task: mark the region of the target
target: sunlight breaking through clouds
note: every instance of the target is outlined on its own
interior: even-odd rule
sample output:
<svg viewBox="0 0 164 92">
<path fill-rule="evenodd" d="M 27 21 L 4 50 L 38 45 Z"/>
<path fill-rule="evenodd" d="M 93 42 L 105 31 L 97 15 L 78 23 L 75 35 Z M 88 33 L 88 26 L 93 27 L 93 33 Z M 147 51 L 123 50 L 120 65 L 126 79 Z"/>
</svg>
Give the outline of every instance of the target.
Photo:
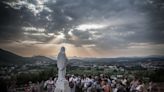
<svg viewBox="0 0 164 92">
<path fill-rule="evenodd" d="M 80 30 L 85 31 L 90 30 L 94 29 L 92 30 L 97 29 L 102 29 L 106 27 L 107 27 L 107 25 L 97 24 L 82 24 L 76 27 L 77 30 Z"/>
<path fill-rule="evenodd" d="M 22 52 L 21 48 L 26 49 L 27 52 L 29 48 L 34 48 L 40 50 L 40 53 L 44 54 L 43 49 L 48 49 L 48 51 L 52 51 L 48 48 L 58 48 L 62 45 L 68 46 L 71 55 L 76 54 L 80 56 L 93 56 L 124 55 L 126 52 L 126 55 L 137 55 L 141 54 L 144 55 L 160 54 L 164 54 L 164 52 L 161 52 L 164 41 L 164 25 L 164 7 L 164 2 L 161 0 L 98 0 L 1 0 L 0 3 L 0 31 L 0 40 L 1 44 L 0 48 L 4 48 L 8 49 L 15 48 L 18 53 Z M 18 48 L 18 44 L 25 44 L 25 46 L 23 47 Z M 77 50 L 81 51 L 79 55 Z M 13 44 L 18 41 L 17 45 Z M 50 52 L 52 56 L 52 52 Z M 70 51 L 75 50 L 72 52 Z"/>
</svg>

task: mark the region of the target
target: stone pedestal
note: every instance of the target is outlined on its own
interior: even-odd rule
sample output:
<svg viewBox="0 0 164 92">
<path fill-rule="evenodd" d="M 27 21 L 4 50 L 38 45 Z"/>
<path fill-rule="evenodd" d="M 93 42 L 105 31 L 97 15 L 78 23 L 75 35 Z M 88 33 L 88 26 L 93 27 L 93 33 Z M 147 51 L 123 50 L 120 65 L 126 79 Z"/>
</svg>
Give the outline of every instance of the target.
<svg viewBox="0 0 164 92">
<path fill-rule="evenodd" d="M 69 86 L 69 82 L 65 79 L 58 79 L 56 83 L 56 85 L 55 92 L 70 92 L 71 91 Z"/>
</svg>

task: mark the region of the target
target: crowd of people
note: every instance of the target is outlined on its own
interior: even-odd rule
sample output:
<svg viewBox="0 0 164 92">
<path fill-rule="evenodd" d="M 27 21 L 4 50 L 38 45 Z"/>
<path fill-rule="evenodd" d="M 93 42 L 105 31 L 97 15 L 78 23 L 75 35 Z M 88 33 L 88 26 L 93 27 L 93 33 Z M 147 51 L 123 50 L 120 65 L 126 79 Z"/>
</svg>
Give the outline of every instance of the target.
<svg viewBox="0 0 164 92">
<path fill-rule="evenodd" d="M 112 78 L 110 76 L 106 76 L 102 74 L 98 75 L 100 76 L 85 76 L 87 75 L 80 76 L 70 75 L 66 76 L 67 81 L 68 79 L 70 90 L 71 88 L 71 92 L 151 92 L 151 82 L 150 84 L 145 86 L 144 82 L 140 79 L 135 77 L 133 79 L 125 77 L 120 78 L 116 77 Z M 26 84 L 24 89 L 25 91 L 26 92 L 54 92 L 55 88 L 56 80 L 57 82 L 57 77 L 52 78 L 51 76 L 48 80 L 36 83 L 29 82 L 28 85 Z"/>
<path fill-rule="evenodd" d="M 141 79 L 136 78 L 136 77 L 131 80 L 126 77 L 120 78 L 114 77 L 116 78 L 110 78 L 109 76 L 105 76 L 102 74 L 98 76 L 89 76 L 83 75 L 85 76 L 80 76 L 70 75 L 65 78 L 69 81 L 69 85 L 71 89 L 71 92 L 147 92 L 151 90 L 150 87 L 146 87 L 144 83 Z M 47 91 L 48 92 L 54 92 L 55 87 L 55 83 L 57 79 L 55 77 L 53 81 L 53 78 L 48 79 L 50 80 L 45 81 L 44 86 L 44 87 Z"/>
</svg>

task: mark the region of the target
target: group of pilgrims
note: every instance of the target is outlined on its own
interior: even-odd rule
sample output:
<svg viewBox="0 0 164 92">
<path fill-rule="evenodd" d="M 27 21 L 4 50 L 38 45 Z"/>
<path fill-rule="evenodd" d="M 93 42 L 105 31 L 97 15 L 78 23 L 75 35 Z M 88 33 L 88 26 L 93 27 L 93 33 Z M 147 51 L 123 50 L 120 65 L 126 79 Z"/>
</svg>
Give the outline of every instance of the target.
<svg viewBox="0 0 164 92">
<path fill-rule="evenodd" d="M 71 92 L 151 92 L 151 85 L 147 86 L 145 86 L 145 84 L 142 79 L 135 77 L 132 79 L 125 77 L 120 78 L 114 77 L 116 78 L 110 78 L 110 76 L 106 76 L 102 74 L 98 75 L 100 76 L 89 76 L 85 75 L 81 76 L 70 75 L 66 76 L 67 81 L 68 79 L 70 90 L 71 88 Z M 54 92 L 55 88 L 55 84 L 57 79 L 57 77 L 52 78 L 51 76 L 47 81 L 45 81 L 43 85 L 44 91 L 50 92 Z"/>
<path fill-rule="evenodd" d="M 66 78 L 68 80 L 70 89 L 71 89 L 71 92 L 153 92 L 155 91 L 152 91 L 153 83 L 151 82 L 146 82 L 146 83 L 141 79 L 136 77 L 130 78 L 125 76 L 123 77 L 114 77 L 106 76 L 102 74 L 101 74 L 97 76 L 89 76 L 85 75 L 81 76 L 76 75 L 67 75 Z M 26 84 L 24 84 L 23 91 L 20 92 L 54 92 L 55 92 L 57 77 L 50 77 L 49 79 L 44 81 L 44 80 L 35 83 L 30 81 Z M 18 90 L 11 86 L 11 87 L 8 88 L 8 92 L 19 92 Z"/>
</svg>

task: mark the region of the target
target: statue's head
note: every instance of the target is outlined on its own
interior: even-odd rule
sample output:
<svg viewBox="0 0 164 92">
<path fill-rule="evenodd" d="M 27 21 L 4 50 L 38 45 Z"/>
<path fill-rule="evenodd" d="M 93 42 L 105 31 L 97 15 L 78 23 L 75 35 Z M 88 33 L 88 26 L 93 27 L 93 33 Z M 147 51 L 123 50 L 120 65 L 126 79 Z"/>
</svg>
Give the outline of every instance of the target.
<svg viewBox="0 0 164 92">
<path fill-rule="evenodd" d="M 61 47 L 61 51 L 60 49 L 61 52 L 65 52 L 65 47 Z"/>
</svg>

